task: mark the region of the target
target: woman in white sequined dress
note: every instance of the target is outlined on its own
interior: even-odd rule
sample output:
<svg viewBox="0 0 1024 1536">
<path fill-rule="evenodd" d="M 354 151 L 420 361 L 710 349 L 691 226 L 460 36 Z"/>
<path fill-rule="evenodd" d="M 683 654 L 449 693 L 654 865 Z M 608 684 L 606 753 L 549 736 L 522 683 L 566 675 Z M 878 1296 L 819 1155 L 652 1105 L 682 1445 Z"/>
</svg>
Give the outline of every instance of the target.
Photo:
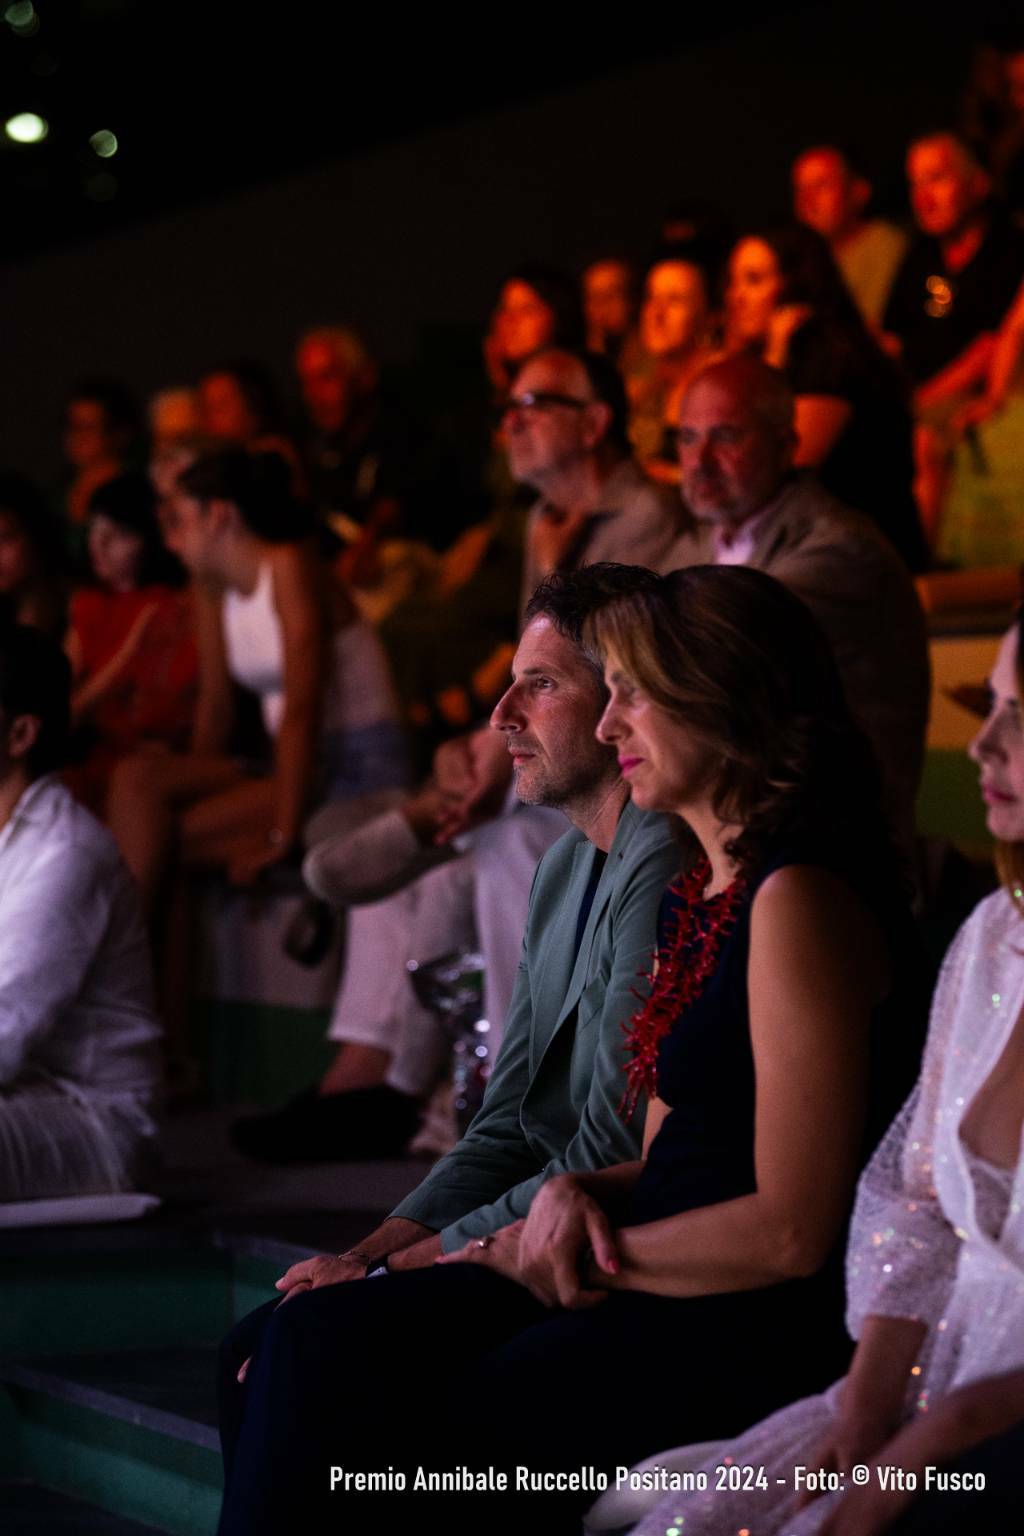
<svg viewBox="0 0 1024 1536">
<path fill-rule="evenodd" d="M 1024 1107 L 1024 760 L 1022 624 L 1004 638 L 992 676 L 992 710 L 970 750 L 980 770 L 989 828 L 998 841 L 1002 888 L 979 905 L 957 935 L 941 970 L 920 1081 L 861 1179 L 847 1258 L 848 1326 L 858 1342 L 849 1373 L 826 1393 L 791 1404 L 702 1460 L 673 1454 L 670 1464 L 708 1473 L 708 1491 L 665 1495 L 634 1530 L 634 1536 L 807 1536 L 872 1536 L 883 1531 L 976 1533 L 1004 1528 L 1005 1512 L 1024 1501 L 1024 1166 L 1020 1153 Z M 983 1466 L 993 1447 L 986 1490 L 926 1492 L 929 1468 Z M 715 1469 L 728 1456 L 737 1468 L 764 1468 L 766 1489 L 717 1490 Z M 794 1490 L 796 1467 L 842 1473 L 843 1490 L 818 1496 Z M 896 1488 L 886 1467 L 917 1475 L 917 1491 Z M 867 1483 L 855 1486 L 854 1466 L 868 1469 Z"/>
</svg>

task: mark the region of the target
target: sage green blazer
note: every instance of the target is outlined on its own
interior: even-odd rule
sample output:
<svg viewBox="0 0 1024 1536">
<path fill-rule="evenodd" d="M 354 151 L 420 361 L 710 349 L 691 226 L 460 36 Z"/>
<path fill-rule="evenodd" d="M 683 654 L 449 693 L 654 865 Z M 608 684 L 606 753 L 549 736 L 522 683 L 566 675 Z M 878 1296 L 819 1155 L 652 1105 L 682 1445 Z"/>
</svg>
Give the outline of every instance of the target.
<svg viewBox="0 0 1024 1536">
<path fill-rule="evenodd" d="M 623 1026 L 635 1012 L 656 943 L 656 921 L 661 894 L 678 869 L 679 851 L 668 821 L 662 815 L 640 812 L 627 801 L 599 881 L 577 955 L 574 950 L 578 916 L 598 852 L 579 830 L 571 830 L 543 856 L 534 878 L 519 969 L 499 1054 L 481 1107 L 465 1135 L 392 1214 L 440 1231 L 445 1252 L 525 1216 L 534 1195 L 545 1179 L 562 1172 L 591 1170 L 637 1158 L 642 1134 L 642 1108 L 627 1127 L 617 1112 L 625 1086 Z"/>
</svg>

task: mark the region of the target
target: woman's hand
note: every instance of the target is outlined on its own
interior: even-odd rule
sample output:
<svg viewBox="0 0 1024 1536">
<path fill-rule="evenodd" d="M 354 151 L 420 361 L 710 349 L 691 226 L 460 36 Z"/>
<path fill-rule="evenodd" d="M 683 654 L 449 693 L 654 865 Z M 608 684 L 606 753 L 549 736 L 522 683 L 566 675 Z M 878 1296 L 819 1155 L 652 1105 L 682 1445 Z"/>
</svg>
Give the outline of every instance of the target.
<svg viewBox="0 0 1024 1536">
<path fill-rule="evenodd" d="M 793 303 L 780 305 L 770 316 L 764 354 L 765 361 L 777 368 L 784 368 L 788 359 L 789 348 L 792 337 L 810 318 L 813 312 L 811 306 L 804 304 Z"/>
<path fill-rule="evenodd" d="M 878 1536 L 887 1530 L 913 1499 L 914 1493 L 904 1488 L 889 1487 L 884 1489 L 880 1487 L 872 1464 L 870 1481 L 864 1485 L 852 1488 L 841 1498 L 818 1532 L 818 1536 Z"/>
<path fill-rule="evenodd" d="M 815 1471 L 838 1472 L 848 1477 L 854 1465 L 870 1461 L 887 1442 L 897 1426 L 898 1420 L 868 1412 L 852 1411 L 848 1413 L 840 1412 L 807 1461 L 808 1468 Z M 797 1499 L 796 1508 L 801 1509 L 813 1502 L 821 1495 L 817 1492 L 804 1490 Z"/>
<path fill-rule="evenodd" d="M 525 1222 L 521 1220 L 482 1238 L 469 1240 L 463 1248 L 441 1256 L 435 1262 L 440 1265 L 463 1263 L 476 1264 L 493 1270 L 522 1285 L 528 1285 L 521 1270 L 520 1257 L 520 1244 Z"/>
<path fill-rule="evenodd" d="M 592 1252 L 596 1271 L 613 1276 L 619 1271 L 620 1263 L 613 1232 L 601 1206 L 582 1190 L 572 1175 L 561 1175 L 545 1182 L 535 1197 L 526 1220 L 520 1246 L 520 1262 L 525 1283 L 546 1305 L 573 1308 L 593 1305 L 607 1294 L 602 1290 L 585 1287 L 583 1269 Z"/>
</svg>

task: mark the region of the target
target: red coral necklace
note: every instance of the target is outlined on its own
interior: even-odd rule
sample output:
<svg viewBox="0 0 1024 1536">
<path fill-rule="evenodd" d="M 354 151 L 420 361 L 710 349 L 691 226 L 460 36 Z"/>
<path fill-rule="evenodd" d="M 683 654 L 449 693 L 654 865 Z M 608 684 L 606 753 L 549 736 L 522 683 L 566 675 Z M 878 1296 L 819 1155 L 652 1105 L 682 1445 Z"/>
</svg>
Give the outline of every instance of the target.
<svg viewBox="0 0 1024 1536">
<path fill-rule="evenodd" d="M 703 894 L 710 875 L 710 863 L 703 855 L 679 883 L 670 888 L 680 902 L 668 921 L 664 941 L 657 954 L 657 970 L 645 974 L 652 987 L 648 997 L 626 1026 L 626 1048 L 633 1056 L 626 1068 L 627 1086 L 618 1112 L 627 1120 L 632 1117 L 642 1092 L 654 1097 L 657 1087 L 657 1055 L 661 1040 L 669 1033 L 678 1018 L 698 999 L 716 966 L 724 941 L 732 930 L 748 888 L 748 880 L 738 875 L 725 890 L 706 900 Z"/>
</svg>

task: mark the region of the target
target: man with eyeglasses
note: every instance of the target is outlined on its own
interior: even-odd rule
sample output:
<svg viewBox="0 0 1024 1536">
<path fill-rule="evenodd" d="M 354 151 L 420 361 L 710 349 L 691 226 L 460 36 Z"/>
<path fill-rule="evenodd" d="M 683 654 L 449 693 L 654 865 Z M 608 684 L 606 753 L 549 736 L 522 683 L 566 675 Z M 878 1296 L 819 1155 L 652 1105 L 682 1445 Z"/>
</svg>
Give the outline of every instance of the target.
<svg viewBox="0 0 1024 1536">
<path fill-rule="evenodd" d="M 620 374 L 608 357 L 586 352 L 554 349 L 534 355 L 518 372 L 502 412 L 501 423 L 511 474 L 540 493 L 528 517 L 521 596 L 521 608 L 544 577 L 587 564 L 609 561 L 644 566 L 660 572 L 670 568 L 664 562 L 682 529 L 679 502 L 673 490 L 650 483 L 632 458 L 628 437 L 628 402 Z"/>
</svg>

